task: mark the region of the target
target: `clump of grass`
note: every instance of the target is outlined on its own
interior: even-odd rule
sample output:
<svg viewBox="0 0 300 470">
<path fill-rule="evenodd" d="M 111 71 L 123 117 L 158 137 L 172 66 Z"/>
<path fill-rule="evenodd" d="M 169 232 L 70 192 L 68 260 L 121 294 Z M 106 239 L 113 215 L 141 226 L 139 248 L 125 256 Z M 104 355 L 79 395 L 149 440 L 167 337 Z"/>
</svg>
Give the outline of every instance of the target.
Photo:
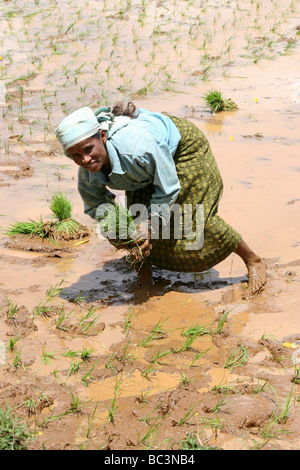
<svg viewBox="0 0 300 470">
<path fill-rule="evenodd" d="M 232 111 L 238 109 L 238 107 L 230 98 L 228 99 L 223 98 L 222 93 L 221 91 L 215 90 L 211 90 L 204 94 L 202 97 L 211 110 L 211 111 L 216 113 L 222 111 Z"/>
<path fill-rule="evenodd" d="M 221 448 L 214 446 L 207 445 L 202 443 L 199 436 L 197 434 L 191 433 L 187 433 L 185 438 L 184 439 L 180 441 L 180 450 L 222 450 Z"/>
<path fill-rule="evenodd" d="M 33 435 L 28 429 L 26 425 L 19 419 L 14 416 L 11 412 L 12 410 L 7 407 L 6 411 L 0 409 L 0 450 L 26 450 L 29 444 L 33 437 Z"/>
<path fill-rule="evenodd" d="M 42 216 L 38 222 L 31 219 L 27 222 L 17 222 L 9 227 L 5 234 L 11 237 L 17 235 L 24 235 L 35 236 L 48 239 L 55 242 L 62 240 L 66 241 L 83 238 L 89 235 L 88 229 L 72 218 L 72 204 L 63 193 L 53 193 L 50 204 L 50 208 L 52 212 L 52 220 L 44 222 Z"/>
</svg>

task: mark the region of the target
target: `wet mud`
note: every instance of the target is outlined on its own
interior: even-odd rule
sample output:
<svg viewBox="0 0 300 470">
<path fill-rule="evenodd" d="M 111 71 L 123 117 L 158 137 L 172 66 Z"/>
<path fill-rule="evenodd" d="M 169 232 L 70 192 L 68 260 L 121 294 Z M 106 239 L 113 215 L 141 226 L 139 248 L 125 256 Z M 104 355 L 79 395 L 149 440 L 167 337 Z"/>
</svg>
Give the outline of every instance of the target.
<svg viewBox="0 0 300 470">
<path fill-rule="evenodd" d="M 231 450 L 268 449 L 297 450 L 300 445 L 300 303 L 299 284 L 300 280 L 299 109 L 300 98 L 299 63 L 300 2 L 261 2 L 209 3 L 163 2 L 89 2 L 87 9 L 79 2 L 62 6 L 50 1 L 12 1 L 1 5 L 0 131 L 0 406 L 27 422 L 34 436 L 29 449 L 118 449 L 133 450 L 203 448 Z M 136 105 L 190 119 L 207 135 L 225 183 L 219 214 L 239 231 L 252 249 L 266 260 L 268 280 L 259 296 L 247 296 L 248 279 L 245 264 L 234 254 L 207 272 L 190 274 L 154 269 L 154 285 L 149 293 L 140 288 L 124 252 L 115 250 L 107 241 L 98 237 L 96 224 L 84 214 L 77 188 L 77 167 L 65 158 L 54 136 L 54 128 L 67 113 L 85 104 L 94 108 L 121 100 L 133 100 Z M 23 236 L 10 238 L 4 233 L 12 222 L 50 217 L 49 196 L 53 190 L 67 192 L 73 203 L 74 218 L 89 228 L 89 236 L 78 240 L 52 242 Z M 203 102 L 202 95 L 212 88 L 219 89 L 239 106 L 232 112 L 212 113 Z"/>
</svg>

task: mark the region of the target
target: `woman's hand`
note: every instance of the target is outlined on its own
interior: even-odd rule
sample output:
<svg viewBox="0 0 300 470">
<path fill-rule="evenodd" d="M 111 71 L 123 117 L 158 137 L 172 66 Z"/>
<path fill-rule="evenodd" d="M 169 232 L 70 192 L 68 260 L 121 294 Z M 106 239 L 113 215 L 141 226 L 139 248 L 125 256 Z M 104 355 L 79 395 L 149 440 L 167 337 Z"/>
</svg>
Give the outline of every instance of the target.
<svg viewBox="0 0 300 470">
<path fill-rule="evenodd" d="M 137 240 L 138 248 L 141 253 L 142 251 L 142 255 L 145 257 L 149 256 L 152 247 L 151 242 L 151 231 L 149 228 L 148 233 L 148 237 L 146 240 L 144 239 Z"/>
<path fill-rule="evenodd" d="M 151 243 L 151 231 L 149 228 L 148 233 L 148 239 L 140 239 L 136 240 L 135 245 L 130 250 L 130 257 L 131 265 L 134 266 L 138 263 L 143 263 L 144 258 L 148 257 L 150 254 L 152 246 Z"/>
<path fill-rule="evenodd" d="M 134 254 L 134 251 L 138 252 L 140 257 L 141 255 L 145 257 L 149 256 L 152 246 L 150 242 L 151 240 L 151 230 L 148 223 L 148 226 L 146 230 L 147 235 L 147 239 L 144 237 L 139 237 L 133 240 L 129 240 L 113 239 L 108 238 L 109 243 L 113 245 L 117 249 L 124 249 L 130 251 L 130 254 Z"/>
</svg>

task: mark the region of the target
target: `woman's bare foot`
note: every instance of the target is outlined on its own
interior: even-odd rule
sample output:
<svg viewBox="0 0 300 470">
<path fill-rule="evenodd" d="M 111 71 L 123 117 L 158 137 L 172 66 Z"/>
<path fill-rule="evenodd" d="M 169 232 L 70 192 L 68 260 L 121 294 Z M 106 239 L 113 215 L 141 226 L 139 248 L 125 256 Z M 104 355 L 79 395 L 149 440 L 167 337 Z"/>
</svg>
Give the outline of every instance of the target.
<svg viewBox="0 0 300 470">
<path fill-rule="evenodd" d="M 246 243 L 245 243 L 243 239 L 241 243 L 234 252 L 242 258 L 246 265 L 248 270 L 249 281 L 249 285 L 248 289 L 250 295 L 254 295 L 259 293 L 261 291 L 267 280 L 266 268 L 266 264 L 264 260 L 253 252 Z"/>
<path fill-rule="evenodd" d="M 248 268 L 249 284 L 248 290 L 250 295 L 254 295 L 259 293 L 262 289 L 265 284 L 267 279 L 266 268 L 266 264 L 264 260 L 260 258 L 260 261 L 250 262 L 248 263 L 247 268 Z"/>
</svg>

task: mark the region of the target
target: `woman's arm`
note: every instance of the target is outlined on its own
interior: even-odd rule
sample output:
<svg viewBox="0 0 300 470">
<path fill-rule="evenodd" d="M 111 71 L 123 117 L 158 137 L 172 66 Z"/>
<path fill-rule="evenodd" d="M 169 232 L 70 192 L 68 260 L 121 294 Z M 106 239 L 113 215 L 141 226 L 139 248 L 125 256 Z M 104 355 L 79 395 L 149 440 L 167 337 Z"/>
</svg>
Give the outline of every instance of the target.
<svg viewBox="0 0 300 470">
<path fill-rule="evenodd" d="M 83 201 L 84 205 L 84 213 L 95 219 L 97 218 L 96 215 L 97 208 L 102 204 L 108 203 L 108 199 L 113 200 L 115 199 L 115 195 L 109 191 L 107 189 L 105 185 L 99 182 L 98 184 L 90 183 L 87 174 L 87 170 L 80 168 L 78 174 L 78 190 Z"/>
</svg>

